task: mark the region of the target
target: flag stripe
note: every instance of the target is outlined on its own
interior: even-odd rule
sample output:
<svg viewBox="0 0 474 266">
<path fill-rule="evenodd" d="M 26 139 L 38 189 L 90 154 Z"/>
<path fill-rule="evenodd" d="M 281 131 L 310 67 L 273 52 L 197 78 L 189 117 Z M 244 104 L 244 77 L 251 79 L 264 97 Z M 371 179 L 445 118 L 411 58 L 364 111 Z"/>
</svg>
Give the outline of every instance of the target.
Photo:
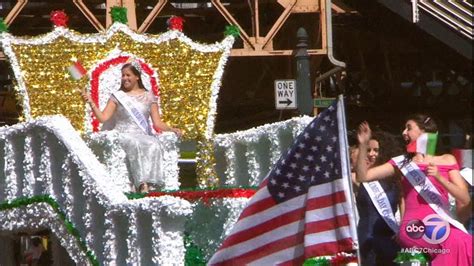
<svg viewBox="0 0 474 266">
<path fill-rule="evenodd" d="M 276 241 L 263 245 L 262 245 L 257 248 L 252 249 L 251 251 L 236 257 L 232 258 L 232 264 L 237 265 L 244 265 L 257 259 L 257 258 L 261 258 L 296 245 L 303 242 L 304 236 L 304 232 L 299 232 L 299 233 L 286 237 L 280 239 Z M 225 265 L 226 261 L 221 262 L 215 265 Z"/>
<path fill-rule="evenodd" d="M 303 231 L 304 229 L 304 223 L 298 221 L 278 228 L 270 232 L 266 233 L 262 235 L 258 235 L 250 240 L 236 244 L 227 248 L 218 250 L 214 256 L 213 259 L 217 261 L 221 261 L 230 254 L 238 256 L 244 254 L 253 250 L 257 247 L 269 244 L 283 238 L 289 237 Z"/>
<path fill-rule="evenodd" d="M 264 209 L 268 209 L 276 205 L 274 204 L 276 203 L 272 197 L 268 197 L 252 204 L 251 204 L 246 208 L 244 210 L 241 214 L 239 218 L 242 219 L 255 214 L 259 212 Z"/>
<path fill-rule="evenodd" d="M 332 230 L 315 233 L 305 235 L 305 242 L 308 243 L 321 243 L 330 242 L 334 240 L 338 240 L 350 237 L 350 230 L 349 226 L 342 226 L 344 227 L 340 227 L 336 230 Z"/>
<path fill-rule="evenodd" d="M 266 186 L 268 183 L 268 179 L 269 178 L 265 177 L 262 182 L 259 186 L 258 189 L 262 189 L 261 188 Z"/>
<path fill-rule="evenodd" d="M 436 151 L 437 141 L 437 134 L 431 133 L 427 133 L 428 137 L 427 145 L 427 149 L 426 154 L 431 155 L 435 155 Z"/>
<path fill-rule="evenodd" d="M 301 266 L 304 261 L 304 247 L 303 243 L 298 245 L 294 246 L 280 251 L 269 255 L 260 259 L 256 260 L 249 264 L 250 266 L 255 265 L 255 266 L 268 265 L 296 265 Z M 289 258 L 292 258 L 296 256 L 298 258 L 289 260 Z"/>
<path fill-rule="evenodd" d="M 416 139 L 416 148 L 417 148 L 416 152 L 420 152 L 424 154 L 427 154 L 427 148 L 428 136 L 427 134 L 423 134 L 419 136 L 420 137 Z"/>
<path fill-rule="evenodd" d="M 230 246 L 250 239 L 256 235 L 262 234 L 268 232 L 277 228 L 284 225 L 297 221 L 303 216 L 304 212 L 308 212 L 306 216 L 311 217 L 317 217 L 321 220 L 325 219 L 327 220 L 334 215 L 335 211 L 338 214 L 344 214 L 345 212 L 343 207 L 340 203 L 327 208 L 323 208 L 316 211 L 313 210 L 318 208 L 318 206 L 314 204 L 311 204 L 314 199 L 315 203 L 319 202 L 321 198 L 313 199 L 308 200 L 308 208 L 303 207 L 289 212 L 281 215 L 275 219 L 270 220 L 258 224 L 245 230 L 239 231 L 239 234 L 234 234 L 228 237 L 224 242 L 221 248 L 226 248 Z M 325 196 L 321 202 L 326 202 L 325 198 L 329 196 Z M 307 222 L 312 222 L 312 219 L 307 219 Z M 343 194 L 344 192 L 338 192 Z"/>
<path fill-rule="evenodd" d="M 332 182 L 320 184 L 313 186 L 309 188 L 308 193 L 312 197 L 320 197 L 333 194 L 334 193 L 340 191 L 344 191 L 344 186 L 343 182 L 345 182 L 341 179 L 337 179 Z"/>
<path fill-rule="evenodd" d="M 301 196 L 297 197 L 287 201 L 288 202 L 281 203 L 269 209 L 263 210 L 260 212 L 248 217 L 246 217 L 238 221 L 234 226 L 234 230 L 231 235 L 235 234 L 252 227 L 260 223 L 268 221 L 277 217 L 286 212 L 292 211 L 296 209 L 302 208 L 305 204 L 306 194 Z M 267 191 L 267 188 L 262 189 Z M 285 212 L 281 211 L 285 209 Z"/>
<path fill-rule="evenodd" d="M 305 253 L 308 258 L 311 257 L 323 256 L 327 255 L 331 255 L 344 251 L 351 250 L 352 248 L 353 243 L 351 238 L 343 238 L 345 239 L 340 239 L 336 241 L 317 244 L 315 245 L 307 246 L 305 249 Z"/>
<path fill-rule="evenodd" d="M 305 222 L 314 222 L 319 220 L 323 220 L 332 218 L 333 216 L 342 215 L 347 213 L 344 203 L 340 203 L 342 204 L 337 204 L 333 206 L 328 207 L 315 210 L 307 211 L 305 220 L 307 221 Z"/>
<path fill-rule="evenodd" d="M 302 256 L 299 256 L 291 260 L 278 264 L 280 266 L 300 266 L 304 264 L 305 259 L 304 252 Z M 297 255 L 296 253 L 295 255 Z"/>
<path fill-rule="evenodd" d="M 263 230 L 259 227 L 262 223 L 268 226 L 272 223 L 279 224 L 279 220 L 281 215 L 281 208 L 275 208 L 262 211 L 262 212 L 237 222 L 240 229 L 245 228 L 247 230 L 240 230 L 232 234 L 225 240 L 218 253 L 222 253 L 235 252 L 234 255 L 239 253 L 238 251 L 244 252 L 249 247 L 253 247 L 258 246 L 262 243 L 261 238 L 266 235 L 261 235 L 253 239 L 249 239 L 248 235 L 256 236 L 260 235 L 253 231 L 253 229 L 261 230 L 269 235 L 270 233 L 275 236 L 280 237 L 285 235 L 284 233 L 292 230 L 291 227 L 285 226 L 278 228 L 278 231 L 284 231 L 283 234 L 279 233 L 275 233 L 275 230 Z M 328 219 L 336 214 L 339 215 L 346 213 L 343 204 L 335 204 L 335 205 L 315 210 L 306 210 L 306 216 L 307 222 L 314 222 L 316 216 L 318 220 L 324 219 Z M 298 213 L 304 209 L 304 203 L 305 197 L 301 196 L 280 204 L 285 206 L 292 213 Z M 319 186 L 324 189 L 313 189 L 311 195 L 327 194 L 327 188 L 324 186 Z M 326 196 L 308 200 L 308 205 L 312 205 L 317 209 L 317 205 L 309 203 L 313 200 L 317 201 L 323 198 L 322 202 L 325 202 L 325 198 L 330 196 L 326 195 Z M 300 208 L 295 210 L 291 209 L 299 205 Z M 273 241 L 267 238 L 264 242 Z M 322 192 L 317 194 L 317 190 Z M 284 219 L 280 223 L 284 224 Z M 240 236 L 240 234 L 244 234 L 244 236 Z M 342 198 L 339 196 L 335 198 Z M 217 258 L 221 256 L 216 256 Z"/>
<path fill-rule="evenodd" d="M 78 72 L 82 75 L 84 75 L 88 72 L 87 71 L 80 62 L 76 61 L 74 64 L 74 66 Z"/>
<path fill-rule="evenodd" d="M 345 202 L 345 196 L 344 191 L 340 191 L 335 193 L 321 197 L 311 199 L 307 201 L 307 208 L 311 210 L 319 208 L 324 208 L 332 205 L 336 203 L 340 203 Z"/>
<path fill-rule="evenodd" d="M 239 229 L 232 233 L 232 235 L 239 233 L 253 227 L 257 224 L 265 222 L 275 218 L 281 215 L 283 208 L 286 212 L 290 212 L 305 206 L 305 196 L 300 196 L 283 203 L 282 203 L 277 207 L 273 206 L 269 209 L 265 209 L 266 206 L 270 206 L 265 202 L 269 199 L 261 200 L 254 204 L 249 205 L 247 208 L 256 208 L 252 210 L 255 212 L 258 211 L 257 208 L 261 208 L 263 210 L 259 213 L 253 213 L 258 217 L 249 216 L 244 218 L 240 217 L 241 220 L 237 222 Z M 320 196 L 321 200 L 324 201 L 326 196 L 330 197 L 331 194 L 328 193 L 329 189 L 326 184 L 313 187 L 309 196 L 316 195 Z M 319 207 L 311 203 L 313 200 L 317 201 L 319 199 L 308 199 L 308 205 L 314 205 L 308 207 L 308 211 Z M 338 210 L 338 214 L 345 211 L 343 207 L 337 204 L 333 207 Z M 329 213 L 323 217 L 328 217 L 333 214 L 332 208 L 330 208 L 321 214 Z M 344 197 L 343 192 L 341 195 L 335 197 L 342 201 L 341 197 Z M 321 211 L 324 211 L 326 209 L 321 207 Z M 261 190 L 269 191 L 265 188 Z M 265 193 L 261 193 L 262 196 Z"/>
<path fill-rule="evenodd" d="M 345 226 L 349 226 L 349 219 L 348 217 L 345 213 L 344 215 L 340 215 L 333 218 L 314 222 L 306 223 L 306 228 L 305 230 L 306 234 L 320 233 L 321 232 L 325 231 L 334 230 L 338 228 L 339 227 Z"/>
<path fill-rule="evenodd" d="M 260 201 L 261 200 L 265 199 L 271 196 L 268 191 L 268 190 L 263 189 L 259 189 L 252 197 L 248 204 L 250 207 L 250 205 Z"/>
<path fill-rule="evenodd" d="M 80 62 L 76 61 L 74 64 L 68 67 L 67 68 L 70 74 L 73 79 L 77 80 L 81 78 L 85 75 L 87 74 L 87 70 L 84 68 Z"/>
<path fill-rule="evenodd" d="M 282 215 L 275 219 L 270 220 L 257 225 L 246 230 L 242 231 L 238 234 L 235 234 L 227 238 L 221 248 L 225 248 L 231 245 L 242 242 L 246 241 L 252 238 L 256 235 L 260 235 L 273 230 L 281 226 L 298 221 L 299 221 L 304 214 L 306 208 L 301 208 L 289 212 Z"/>
<path fill-rule="evenodd" d="M 312 222 L 316 219 L 325 221 L 328 220 L 336 214 L 336 218 L 346 213 L 342 204 L 338 204 L 329 207 L 316 210 L 317 206 L 313 204 L 310 210 L 303 207 L 299 209 L 294 210 L 284 214 L 275 219 L 270 220 L 258 224 L 245 230 L 239 231 L 239 234 L 234 234 L 228 237 L 224 242 L 221 248 L 226 248 L 230 246 L 250 239 L 256 235 L 265 233 L 287 224 L 299 220 L 302 216 L 305 211 L 307 217 L 306 222 Z M 319 199 L 313 199 L 317 201 Z M 307 201 L 311 202 L 312 200 Z"/>
<path fill-rule="evenodd" d="M 409 152 L 418 152 L 424 154 L 430 155 L 434 155 L 436 151 L 437 139 L 437 133 L 423 133 L 414 141 L 409 144 L 407 150 Z"/>
</svg>

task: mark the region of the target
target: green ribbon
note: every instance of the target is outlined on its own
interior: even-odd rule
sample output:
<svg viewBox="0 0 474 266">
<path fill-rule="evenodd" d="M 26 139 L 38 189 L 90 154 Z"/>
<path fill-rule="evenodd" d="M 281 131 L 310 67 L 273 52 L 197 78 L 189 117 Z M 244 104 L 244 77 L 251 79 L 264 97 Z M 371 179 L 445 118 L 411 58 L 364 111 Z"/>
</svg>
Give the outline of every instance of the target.
<svg viewBox="0 0 474 266">
<path fill-rule="evenodd" d="M 229 25 L 225 27 L 224 35 L 227 36 L 231 36 L 238 37 L 240 36 L 240 32 L 239 28 L 235 25 Z"/>
<path fill-rule="evenodd" d="M 113 6 L 115 7 L 111 7 L 110 13 L 113 22 L 118 22 L 123 24 L 127 24 L 128 21 L 127 16 L 127 10 L 125 7 Z"/>
<path fill-rule="evenodd" d="M 8 26 L 5 22 L 3 18 L 0 18 L 0 33 L 7 32 L 8 32 Z"/>
<path fill-rule="evenodd" d="M 8 210 L 26 206 L 31 204 L 42 203 L 46 203 L 50 205 L 56 213 L 65 226 L 67 231 L 75 238 L 78 244 L 81 249 L 86 255 L 92 265 L 99 265 L 96 257 L 92 251 L 88 249 L 85 242 L 81 237 L 78 230 L 71 221 L 67 219 L 66 215 L 60 208 L 58 202 L 49 195 L 38 195 L 31 197 L 21 197 L 13 200 L 7 201 L 0 203 L 0 211 Z"/>
</svg>

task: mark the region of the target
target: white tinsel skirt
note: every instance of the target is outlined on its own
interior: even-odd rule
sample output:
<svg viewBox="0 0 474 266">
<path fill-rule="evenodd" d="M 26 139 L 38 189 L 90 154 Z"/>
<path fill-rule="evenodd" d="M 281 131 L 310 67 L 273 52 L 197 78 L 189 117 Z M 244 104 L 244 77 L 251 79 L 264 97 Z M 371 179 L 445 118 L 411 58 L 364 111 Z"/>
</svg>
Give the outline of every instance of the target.
<svg viewBox="0 0 474 266">
<path fill-rule="evenodd" d="M 163 169 L 162 164 L 163 152 L 161 143 L 156 137 L 142 134 L 121 133 L 120 140 L 120 144 L 125 152 L 127 157 L 128 164 L 132 182 L 137 187 L 143 183 L 151 183 L 159 186 L 163 186 Z"/>
</svg>

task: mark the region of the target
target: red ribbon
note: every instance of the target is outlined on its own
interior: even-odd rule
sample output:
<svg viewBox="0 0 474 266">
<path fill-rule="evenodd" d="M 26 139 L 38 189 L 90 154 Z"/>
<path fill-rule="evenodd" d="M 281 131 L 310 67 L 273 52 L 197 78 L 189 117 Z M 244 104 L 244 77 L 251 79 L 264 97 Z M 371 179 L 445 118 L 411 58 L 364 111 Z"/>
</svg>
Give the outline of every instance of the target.
<svg viewBox="0 0 474 266">
<path fill-rule="evenodd" d="M 165 192 L 151 192 L 146 195 L 146 197 L 158 197 L 168 195 L 185 199 L 192 202 L 199 200 L 201 200 L 207 203 L 212 199 L 231 198 L 249 198 L 253 196 L 257 191 L 252 189 L 232 188 L 234 189 L 220 189 L 216 190 L 196 191 L 187 191 Z"/>
<path fill-rule="evenodd" d="M 91 97 L 94 103 L 99 107 L 99 83 L 100 75 L 110 67 L 116 65 L 125 63 L 129 60 L 130 56 L 119 56 L 102 63 L 93 70 L 91 80 Z M 159 97 L 159 90 L 156 78 L 156 72 L 147 64 L 141 61 L 139 61 L 142 71 L 147 74 L 150 78 L 151 89 L 156 96 Z M 99 129 L 99 122 L 91 112 L 93 132 L 97 132 Z"/>
</svg>

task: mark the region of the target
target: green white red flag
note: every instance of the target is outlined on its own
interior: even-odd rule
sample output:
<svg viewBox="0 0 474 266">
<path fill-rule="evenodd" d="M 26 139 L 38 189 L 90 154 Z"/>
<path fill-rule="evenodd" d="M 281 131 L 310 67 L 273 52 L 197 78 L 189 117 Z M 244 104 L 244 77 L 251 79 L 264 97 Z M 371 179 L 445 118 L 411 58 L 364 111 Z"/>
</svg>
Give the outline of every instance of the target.
<svg viewBox="0 0 474 266">
<path fill-rule="evenodd" d="M 70 75 L 74 80 L 78 80 L 82 78 L 83 76 L 87 74 L 87 71 L 82 65 L 79 61 L 75 61 L 73 65 L 69 66 L 67 69 Z"/>
<path fill-rule="evenodd" d="M 408 152 L 413 153 L 421 153 L 427 155 L 435 155 L 438 135 L 437 133 L 424 133 L 414 141 L 408 144 L 407 149 Z"/>
</svg>

